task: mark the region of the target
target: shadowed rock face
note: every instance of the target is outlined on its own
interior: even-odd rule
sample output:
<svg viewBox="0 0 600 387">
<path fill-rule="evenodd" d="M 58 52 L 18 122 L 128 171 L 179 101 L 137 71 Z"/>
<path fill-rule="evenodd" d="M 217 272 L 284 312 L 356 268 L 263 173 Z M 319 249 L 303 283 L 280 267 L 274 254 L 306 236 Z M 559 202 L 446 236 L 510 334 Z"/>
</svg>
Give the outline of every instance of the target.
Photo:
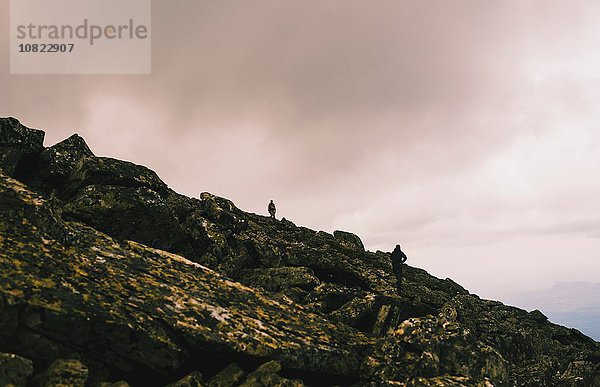
<svg viewBox="0 0 600 387">
<path fill-rule="evenodd" d="M 18 166 L 20 165 L 25 168 L 31 163 L 30 158 L 38 154 L 43 148 L 44 132 L 37 130 L 28 128 L 24 126 L 15 118 L 4 118 L 0 120 L 0 168 L 7 174 L 13 176 Z"/>
<path fill-rule="evenodd" d="M 68 177 L 74 169 L 78 161 L 86 157 L 94 157 L 94 155 L 85 142 L 84 139 L 76 134 L 69 138 L 46 149 L 40 154 L 41 164 L 44 168 L 38 172 L 40 177 L 47 181 L 55 187 L 62 187 Z"/>
<path fill-rule="evenodd" d="M 405 266 L 404 294 L 397 296 L 388 253 L 365 251 L 359 237 L 348 232 L 319 233 L 292 223 L 241 211 L 230 201 L 208 193 L 190 199 L 169 189 L 152 170 L 127 162 L 94 156 L 81 137 L 76 135 L 48 149 L 42 146 L 43 132 L 26 128 L 13 119 L 0 119 L 0 310 L 0 353 L 12 362 L 0 362 L 0 374 L 38 382 L 59 375 L 90 384 L 121 381 L 119 385 L 265 385 L 384 384 L 397 381 L 411 385 L 483 385 L 487 383 L 529 385 L 593 385 L 600 383 L 600 345 L 577 331 L 552 324 L 540 313 L 529 313 L 472 295 L 450 279 L 440 280 L 415 267 Z"/>
</svg>

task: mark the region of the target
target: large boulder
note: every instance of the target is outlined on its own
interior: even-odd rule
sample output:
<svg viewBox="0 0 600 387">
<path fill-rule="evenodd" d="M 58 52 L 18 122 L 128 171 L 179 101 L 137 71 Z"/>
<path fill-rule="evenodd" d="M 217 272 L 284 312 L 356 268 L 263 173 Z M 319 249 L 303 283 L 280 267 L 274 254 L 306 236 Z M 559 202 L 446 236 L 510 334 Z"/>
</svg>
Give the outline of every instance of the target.
<svg viewBox="0 0 600 387">
<path fill-rule="evenodd" d="M 234 230 L 239 231 L 245 229 L 247 226 L 247 218 L 243 211 L 237 208 L 230 200 L 216 196 L 206 192 L 200 193 L 200 206 L 202 216 L 218 225 L 222 230 Z"/>
<path fill-rule="evenodd" d="M 364 365 L 365 372 L 372 378 L 378 379 L 382 382 L 392 381 L 405 382 L 416 377 L 430 378 L 447 375 L 458 375 L 470 377 L 477 381 L 487 377 L 495 383 L 502 384 L 508 382 L 508 364 L 497 351 L 488 346 L 481 344 L 471 332 L 455 321 L 451 321 L 444 317 L 430 317 L 414 318 L 405 321 L 383 341 L 367 359 Z"/>
<path fill-rule="evenodd" d="M 234 357 L 241 363 L 255 364 L 264 359 L 278 360 L 285 370 L 326 377 L 358 380 L 359 350 L 369 342 L 365 337 L 345 326 L 332 323 L 320 316 L 309 313 L 287 299 L 270 297 L 261 292 L 234 282 L 184 258 L 133 242 L 116 240 L 81 224 L 63 222 L 47 207 L 45 201 L 18 182 L 0 174 L 0 199 L 11 206 L 0 206 L 0 252 L 0 346 L 26 356 L 42 365 L 77 353 L 89 368 L 91 380 L 108 380 L 116 375 L 135 385 L 157 385 L 175 381 L 192 360 L 200 372 L 207 373 Z M 68 246 L 54 238 L 56 229 L 67 228 L 76 236 Z"/>
<path fill-rule="evenodd" d="M 66 194 L 75 194 L 78 190 L 91 185 L 105 185 L 135 188 L 145 187 L 154 191 L 162 195 L 166 195 L 168 191 L 168 187 L 158 176 L 155 172 L 143 166 L 129 162 L 105 157 L 84 157 L 74 165 L 66 183 Z"/>
<path fill-rule="evenodd" d="M 193 239 L 181 226 L 176 216 L 163 198 L 155 191 L 146 187 L 126 187 L 110 185 L 89 185 L 82 188 L 72 197 L 67 201 L 63 208 L 63 216 L 81 221 L 116 238 L 133 240 L 154 247 L 182 254 L 188 256 L 193 255 L 193 245 L 202 250 L 203 239 Z"/>
<path fill-rule="evenodd" d="M 43 142 L 45 133 L 40 130 L 27 128 L 14 118 L 0 118 L 0 169 L 4 171 L 7 175 L 12 176 L 19 172 L 19 166 L 27 170 L 28 164 L 33 163 L 34 157 L 43 150 Z"/>
<path fill-rule="evenodd" d="M 352 233 L 346 231 L 336 230 L 333 234 L 335 238 L 339 239 L 340 240 L 344 243 L 363 251 L 364 251 L 364 246 L 362 240 L 356 235 Z"/>
<path fill-rule="evenodd" d="M 38 175 L 54 188 L 60 189 L 64 184 L 76 165 L 81 159 L 94 157 L 93 153 L 88 146 L 83 138 L 76 134 L 50 147 L 43 150 L 40 155 L 40 171 L 38 171 Z"/>
</svg>

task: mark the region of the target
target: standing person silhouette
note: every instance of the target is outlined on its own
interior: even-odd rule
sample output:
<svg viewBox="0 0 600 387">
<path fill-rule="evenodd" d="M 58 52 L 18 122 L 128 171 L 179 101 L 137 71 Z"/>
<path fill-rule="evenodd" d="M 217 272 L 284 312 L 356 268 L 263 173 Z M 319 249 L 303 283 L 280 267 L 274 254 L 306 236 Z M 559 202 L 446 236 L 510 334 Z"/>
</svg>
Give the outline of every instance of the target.
<svg viewBox="0 0 600 387">
<path fill-rule="evenodd" d="M 272 199 L 268 205 L 268 211 L 271 217 L 271 218 L 275 219 L 276 208 L 274 203 Z"/>
<path fill-rule="evenodd" d="M 407 258 L 406 254 L 401 250 L 400 244 L 397 244 L 395 248 L 391 254 L 391 258 L 393 270 L 396 277 L 397 285 L 397 290 L 399 296 L 401 292 L 403 264 L 406 262 Z"/>
</svg>

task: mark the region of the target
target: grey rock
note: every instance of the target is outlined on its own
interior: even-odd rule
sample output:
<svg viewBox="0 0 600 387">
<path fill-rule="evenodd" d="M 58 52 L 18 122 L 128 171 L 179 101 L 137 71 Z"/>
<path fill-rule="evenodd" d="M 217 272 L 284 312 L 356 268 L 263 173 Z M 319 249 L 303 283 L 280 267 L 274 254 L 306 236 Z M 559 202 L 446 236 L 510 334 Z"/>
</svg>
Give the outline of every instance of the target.
<svg viewBox="0 0 600 387">
<path fill-rule="evenodd" d="M 383 341 L 367 359 L 364 365 L 364 369 L 368 376 L 383 381 L 394 381 L 405 382 L 416 377 L 431 378 L 446 375 L 458 375 L 467 376 L 477 380 L 488 378 L 494 383 L 502 384 L 508 382 L 508 362 L 496 351 L 491 347 L 481 344 L 472 333 L 455 321 L 449 321 L 442 317 L 431 317 L 415 318 L 405 321 Z"/>
</svg>

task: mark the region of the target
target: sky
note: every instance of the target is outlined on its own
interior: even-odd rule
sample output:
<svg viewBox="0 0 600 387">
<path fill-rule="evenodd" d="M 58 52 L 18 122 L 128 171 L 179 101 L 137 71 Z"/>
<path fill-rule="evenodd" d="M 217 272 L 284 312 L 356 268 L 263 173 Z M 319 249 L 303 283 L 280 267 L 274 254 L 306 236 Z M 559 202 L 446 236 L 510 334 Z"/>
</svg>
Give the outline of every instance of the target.
<svg viewBox="0 0 600 387">
<path fill-rule="evenodd" d="M 399 242 L 413 264 L 441 278 L 450 277 L 478 295 L 501 300 L 506 294 L 545 288 L 558 281 L 600 281 L 600 3 L 595 1 L 459 0 L 455 1 L 259 0 L 248 1 L 154 0 L 152 4 L 152 75 L 95 76 L 9 75 L 9 0 L 0 1 L 0 116 L 14 116 L 27 126 L 45 130 L 47 147 L 76 132 L 84 137 L 95 154 L 128 160 L 153 168 L 172 189 L 195 198 L 204 190 L 230 199 L 245 211 L 264 213 L 270 198 L 278 205 L 278 216 L 320 231 L 346 230 L 358 234 L 370 250 L 390 251 Z"/>
</svg>

